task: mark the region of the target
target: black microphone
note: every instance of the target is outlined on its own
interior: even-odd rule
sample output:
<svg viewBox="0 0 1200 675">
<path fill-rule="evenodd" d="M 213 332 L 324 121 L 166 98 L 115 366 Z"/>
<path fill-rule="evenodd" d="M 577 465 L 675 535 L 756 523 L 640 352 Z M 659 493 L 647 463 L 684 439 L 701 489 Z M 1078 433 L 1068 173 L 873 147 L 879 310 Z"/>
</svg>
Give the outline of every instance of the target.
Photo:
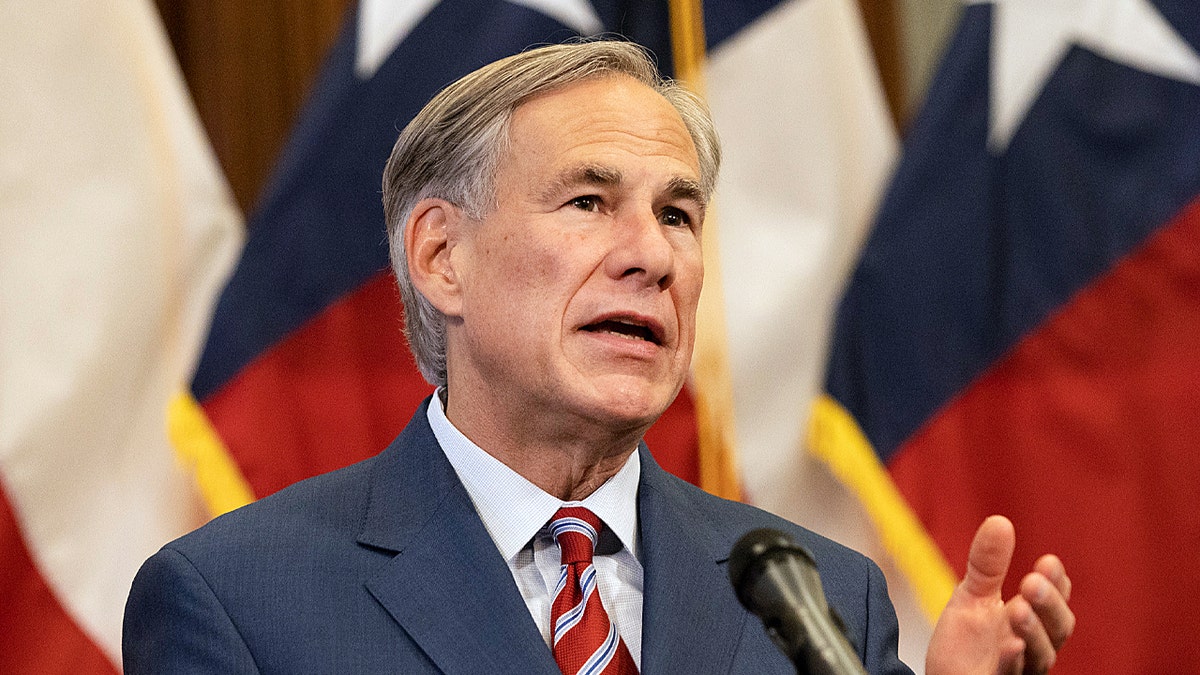
<svg viewBox="0 0 1200 675">
<path fill-rule="evenodd" d="M 768 634 L 799 671 L 821 675 L 866 675 L 865 669 L 845 635 L 844 623 L 828 605 L 813 556 L 785 533 L 771 529 L 758 529 L 745 534 L 734 546 L 730 554 L 729 575 L 739 600 L 751 612 L 760 617 Z"/>
</svg>

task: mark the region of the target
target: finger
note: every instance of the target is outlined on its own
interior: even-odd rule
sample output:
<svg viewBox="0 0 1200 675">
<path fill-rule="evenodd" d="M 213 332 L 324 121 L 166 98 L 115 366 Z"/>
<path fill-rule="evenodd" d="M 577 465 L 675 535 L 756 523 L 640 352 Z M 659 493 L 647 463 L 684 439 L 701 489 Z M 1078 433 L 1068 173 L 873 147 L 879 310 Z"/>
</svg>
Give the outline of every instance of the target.
<svg viewBox="0 0 1200 675">
<path fill-rule="evenodd" d="M 1065 566 L 1057 556 L 1051 554 L 1047 554 L 1038 559 L 1034 566 L 1034 571 L 1038 572 L 1045 576 L 1056 588 L 1065 601 L 1069 602 L 1071 594 L 1071 582 L 1066 573 Z"/>
<path fill-rule="evenodd" d="M 1022 581 L 1020 588 L 1020 597 L 1024 598 L 1037 616 L 1054 650 L 1060 649 L 1072 633 L 1075 626 L 1075 617 L 1058 587 L 1041 572 L 1034 572 L 1027 575 Z"/>
<path fill-rule="evenodd" d="M 1025 642 L 1023 673 L 1046 673 L 1054 664 L 1058 654 L 1034 609 L 1020 594 L 1008 602 L 1005 607 L 1012 631 Z"/>
<path fill-rule="evenodd" d="M 990 516 L 979 527 L 969 550 L 966 575 L 960 587 L 970 595 L 981 598 L 999 596 L 1012 556 L 1015 544 L 1015 533 L 1012 523 L 1002 516 Z"/>
</svg>

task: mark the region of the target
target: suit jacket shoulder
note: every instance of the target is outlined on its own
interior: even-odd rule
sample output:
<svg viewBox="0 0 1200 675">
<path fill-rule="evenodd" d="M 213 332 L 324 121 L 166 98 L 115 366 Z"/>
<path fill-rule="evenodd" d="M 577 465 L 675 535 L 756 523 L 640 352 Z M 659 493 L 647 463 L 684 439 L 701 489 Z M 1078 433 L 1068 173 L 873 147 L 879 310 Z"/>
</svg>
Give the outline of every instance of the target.
<svg viewBox="0 0 1200 675">
<path fill-rule="evenodd" d="M 728 576 L 727 565 L 730 551 L 738 539 L 750 530 L 767 527 L 787 532 L 815 555 L 828 601 L 843 619 L 869 673 L 910 673 L 897 656 L 898 625 L 882 573 L 870 559 L 811 531 L 752 506 L 715 497 L 663 471 L 643 448 L 643 477 L 638 499 L 645 573 L 644 588 L 643 663 L 647 672 L 675 672 L 680 664 L 692 664 L 696 672 L 792 673 L 794 669 L 767 637 L 760 621 L 741 607 Z M 658 649 L 664 641 L 680 646 Z"/>
<path fill-rule="evenodd" d="M 135 580 L 127 603 L 122 655 L 127 673 L 190 672 L 255 673 L 399 672 L 408 673 L 558 673 L 556 667 L 500 555 L 428 427 L 423 406 L 399 437 L 382 454 L 350 467 L 307 480 L 217 519 L 168 545 L 146 562 Z"/>
</svg>

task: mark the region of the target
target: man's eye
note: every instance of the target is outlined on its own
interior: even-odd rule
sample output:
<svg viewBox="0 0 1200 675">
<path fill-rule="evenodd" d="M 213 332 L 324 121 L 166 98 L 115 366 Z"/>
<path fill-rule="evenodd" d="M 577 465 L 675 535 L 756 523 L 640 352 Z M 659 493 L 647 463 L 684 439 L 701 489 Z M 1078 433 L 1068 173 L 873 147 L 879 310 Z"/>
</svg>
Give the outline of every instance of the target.
<svg viewBox="0 0 1200 675">
<path fill-rule="evenodd" d="M 599 204 L 599 199 L 595 196 L 590 195 L 573 198 L 570 202 L 571 205 L 579 209 L 586 211 L 594 211 L 598 210 Z"/>
<path fill-rule="evenodd" d="M 691 219 L 686 212 L 676 208 L 668 207 L 661 212 L 660 217 L 660 222 L 664 225 L 672 227 L 685 227 L 691 224 Z"/>
</svg>

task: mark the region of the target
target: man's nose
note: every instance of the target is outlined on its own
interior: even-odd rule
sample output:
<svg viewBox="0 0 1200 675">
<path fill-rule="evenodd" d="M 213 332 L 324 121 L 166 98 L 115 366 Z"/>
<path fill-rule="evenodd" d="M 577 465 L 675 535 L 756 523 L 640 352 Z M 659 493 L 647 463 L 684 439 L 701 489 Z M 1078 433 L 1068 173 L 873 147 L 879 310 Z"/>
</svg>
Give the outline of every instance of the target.
<svg viewBox="0 0 1200 675">
<path fill-rule="evenodd" d="M 611 277 L 617 279 L 630 279 L 641 285 L 656 286 L 662 290 L 668 289 L 675 280 L 675 250 L 668 236 L 667 227 L 660 222 L 656 213 L 648 208 L 617 218 L 613 247 L 606 261 L 606 270 Z"/>
</svg>

